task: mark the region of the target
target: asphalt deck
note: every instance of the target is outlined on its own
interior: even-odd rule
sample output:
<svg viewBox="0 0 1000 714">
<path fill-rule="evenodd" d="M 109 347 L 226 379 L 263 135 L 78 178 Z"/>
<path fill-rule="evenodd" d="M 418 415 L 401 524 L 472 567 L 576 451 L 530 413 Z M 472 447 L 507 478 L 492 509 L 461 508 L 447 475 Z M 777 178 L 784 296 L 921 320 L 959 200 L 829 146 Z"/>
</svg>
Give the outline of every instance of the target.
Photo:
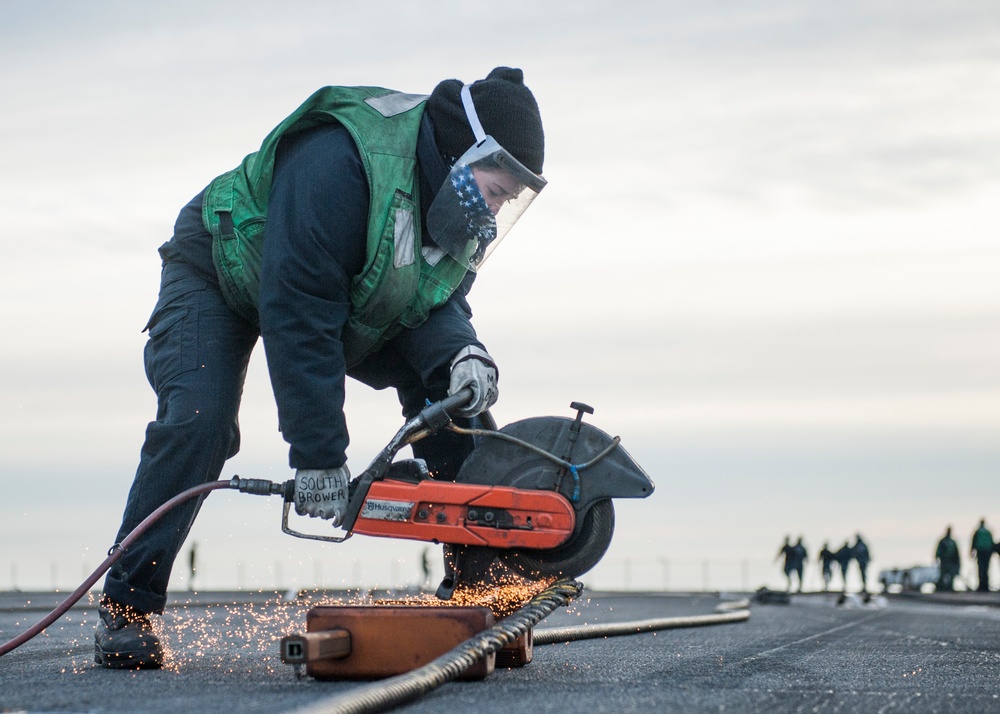
<svg viewBox="0 0 1000 714">
<path fill-rule="evenodd" d="M 522 668 L 498 670 L 482 681 L 450 682 L 393 711 L 410 712 L 470 711 L 485 708 L 535 712 L 803 712 L 1000 712 L 1000 594 L 878 595 L 868 601 L 851 594 L 840 605 L 836 594 L 793 594 L 787 604 L 750 603 L 750 618 L 741 622 L 536 646 L 532 663 Z M 160 622 L 167 647 L 167 667 L 158 671 L 110 671 L 93 664 L 94 601 L 89 596 L 35 638 L 0 659 L 0 712 L 215 713 L 290 712 L 309 705 L 324 705 L 362 684 L 297 679 L 294 669 L 280 662 L 277 639 L 291 631 L 305 631 L 305 613 L 323 597 L 294 598 L 278 593 L 183 593 L 173 596 Z M 713 614 L 719 604 L 754 595 L 584 592 L 579 599 L 551 614 L 534 629 Z M 5 643 L 42 619 L 66 594 L 0 592 L 0 643 Z M 339 593 L 336 600 L 369 602 L 357 593 Z"/>
</svg>

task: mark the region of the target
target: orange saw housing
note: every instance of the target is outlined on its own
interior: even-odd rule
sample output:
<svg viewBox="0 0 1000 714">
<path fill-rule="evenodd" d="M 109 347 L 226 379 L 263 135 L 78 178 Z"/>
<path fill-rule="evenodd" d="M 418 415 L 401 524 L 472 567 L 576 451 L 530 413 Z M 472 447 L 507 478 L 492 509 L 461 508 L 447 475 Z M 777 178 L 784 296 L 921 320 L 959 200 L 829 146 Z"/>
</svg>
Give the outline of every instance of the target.
<svg viewBox="0 0 1000 714">
<path fill-rule="evenodd" d="M 575 527 L 575 512 L 569 501 L 557 492 L 487 485 L 425 480 L 414 482 L 387 479 L 372 482 L 352 531 L 370 536 L 391 537 L 463 545 L 504 548 L 552 549 L 567 541 Z"/>
</svg>

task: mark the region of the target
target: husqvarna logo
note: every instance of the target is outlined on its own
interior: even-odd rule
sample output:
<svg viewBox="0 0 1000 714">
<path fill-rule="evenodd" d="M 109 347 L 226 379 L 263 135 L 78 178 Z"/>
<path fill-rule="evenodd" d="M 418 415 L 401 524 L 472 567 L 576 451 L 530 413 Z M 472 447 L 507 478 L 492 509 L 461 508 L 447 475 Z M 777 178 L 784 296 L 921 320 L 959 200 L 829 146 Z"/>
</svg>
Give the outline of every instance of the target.
<svg viewBox="0 0 1000 714">
<path fill-rule="evenodd" d="M 367 519 L 391 521 L 405 521 L 409 519 L 415 504 L 412 502 L 407 502 L 387 500 L 381 500 L 367 499 L 359 517 Z"/>
</svg>

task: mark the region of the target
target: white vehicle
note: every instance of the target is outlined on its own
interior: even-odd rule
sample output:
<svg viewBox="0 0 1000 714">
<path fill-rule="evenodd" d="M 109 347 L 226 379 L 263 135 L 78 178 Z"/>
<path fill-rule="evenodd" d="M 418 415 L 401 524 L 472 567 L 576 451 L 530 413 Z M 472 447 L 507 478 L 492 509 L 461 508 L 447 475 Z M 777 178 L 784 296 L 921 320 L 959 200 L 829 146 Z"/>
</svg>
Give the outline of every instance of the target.
<svg viewBox="0 0 1000 714">
<path fill-rule="evenodd" d="M 924 566 L 915 566 L 908 568 L 894 568 L 880 571 L 878 579 L 884 591 L 898 592 L 903 591 L 922 591 L 925 586 L 932 586 L 937 583 L 939 576 L 939 568 L 937 564 Z"/>
</svg>

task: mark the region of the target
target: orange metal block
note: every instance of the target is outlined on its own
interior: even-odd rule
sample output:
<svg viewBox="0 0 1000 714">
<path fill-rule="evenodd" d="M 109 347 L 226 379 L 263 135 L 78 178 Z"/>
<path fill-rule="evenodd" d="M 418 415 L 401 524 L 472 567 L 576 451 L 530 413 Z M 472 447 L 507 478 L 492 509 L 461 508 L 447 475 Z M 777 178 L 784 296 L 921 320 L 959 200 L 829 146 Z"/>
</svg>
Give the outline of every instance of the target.
<svg viewBox="0 0 1000 714">
<path fill-rule="evenodd" d="M 529 628 L 526 632 L 515 640 L 496 652 L 496 659 L 495 666 L 498 668 L 513 668 L 525 666 L 533 660 L 533 630 Z"/>
<path fill-rule="evenodd" d="M 343 629 L 328 630 L 289 635 L 281 638 L 281 657 L 283 662 L 297 665 L 322 660 L 337 659 L 350 656 L 352 644 L 350 632 Z"/>
<path fill-rule="evenodd" d="M 306 660 L 306 674 L 321 680 L 344 679 L 377 679 L 405 673 L 428 663 L 494 624 L 494 616 L 487 607 L 446 606 L 318 606 L 307 612 L 307 639 L 313 633 L 335 630 L 350 633 L 350 653 L 346 656 Z M 482 679 L 494 671 L 496 657 L 495 652 L 480 660 L 463 675 L 462 679 Z"/>
</svg>

